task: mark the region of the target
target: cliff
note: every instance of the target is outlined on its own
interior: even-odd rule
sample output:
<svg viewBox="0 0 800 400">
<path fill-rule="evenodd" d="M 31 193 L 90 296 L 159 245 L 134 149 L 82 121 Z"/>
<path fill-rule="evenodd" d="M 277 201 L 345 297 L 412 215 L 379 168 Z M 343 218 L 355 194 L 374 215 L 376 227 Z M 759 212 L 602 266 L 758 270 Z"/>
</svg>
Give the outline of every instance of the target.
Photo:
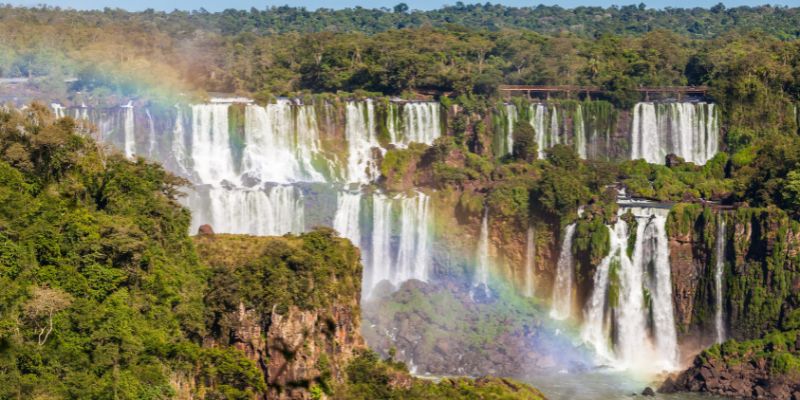
<svg viewBox="0 0 800 400">
<path fill-rule="evenodd" d="M 665 393 L 680 391 L 706 392 L 711 394 L 736 397 L 767 399 L 800 399 L 800 338 L 797 330 L 785 332 L 774 332 L 761 339 L 738 343 L 734 340 L 722 344 L 713 346 L 696 357 L 691 367 L 676 376 L 669 378 L 658 391 Z"/>
<path fill-rule="evenodd" d="M 200 257 L 212 269 L 211 290 L 206 297 L 208 309 L 206 318 L 211 329 L 206 346 L 233 346 L 244 352 L 259 368 L 265 378 L 267 390 L 262 398 L 279 399 L 310 399 L 313 389 L 331 392 L 333 385 L 344 383 L 344 368 L 357 351 L 365 347 L 360 334 L 359 302 L 361 269 L 358 250 L 345 240 L 334 237 L 332 231 L 316 231 L 296 237 L 253 237 L 229 235 L 206 235 L 196 237 L 195 241 Z"/>
</svg>

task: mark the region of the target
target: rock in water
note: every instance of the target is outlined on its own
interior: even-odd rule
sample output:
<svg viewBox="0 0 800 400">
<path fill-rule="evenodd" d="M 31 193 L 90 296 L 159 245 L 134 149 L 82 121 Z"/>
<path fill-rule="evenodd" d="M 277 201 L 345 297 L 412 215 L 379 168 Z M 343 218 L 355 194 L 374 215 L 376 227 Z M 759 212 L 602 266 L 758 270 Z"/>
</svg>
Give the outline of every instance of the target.
<svg viewBox="0 0 800 400">
<path fill-rule="evenodd" d="M 655 394 L 654 390 L 650 387 L 646 387 L 642 392 L 641 394 L 644 396 L 655 396 Z"/>
</svg>

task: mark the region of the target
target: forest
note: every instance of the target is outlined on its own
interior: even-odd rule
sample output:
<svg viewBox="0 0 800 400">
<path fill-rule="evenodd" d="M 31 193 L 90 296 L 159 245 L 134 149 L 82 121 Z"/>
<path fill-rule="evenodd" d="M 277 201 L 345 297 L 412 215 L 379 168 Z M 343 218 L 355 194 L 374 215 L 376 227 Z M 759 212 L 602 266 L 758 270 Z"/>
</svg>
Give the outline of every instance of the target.
<svg viewBox="0 0 800 400">
<path fill-rule="evenodd" d="M 471 344 L 488 345 L 512 328 L 535 336 L 551 326 L 519 319 L 545 317 L 546 300 L 514 297 L 521 275 L 514 263 L 535 269 L 542 279 L 538 287 L 553 284 L 562 258 L 573 257 L 577 301 L 588 301 L 602 264 L 608 270 L 606 305 L 618 315 L 622 265 L 612 257 L 633 257 L 637 233 L 647 233 L 640 217 L 620 212 L 619 193 L 672 206 L 663 228 L 681 276 L 673 279 L 677 306 L 679 338 L 712 325 L 711 307 L 724 308 L 713 296 L 711 264 L 721 262 L 730 340 L 703 351 L 683 375 L 669 377 L 673 390 L 689 390 L 708 363 L 735 369 L 743 363 L 769 371 L 753 387 L 774 381 L 799 390 L 800 352 L 796 341 L 800 306 L 797 238 L 800 222 L 800 8 L 773 6 L 651 9 L 645 6 L 559 8 L 459 4 L 422 12 L 401 3 L 391 9 L 307 9 L 290 7 L 221 11 L 79 11 L 48 7 L 0 7 L 0 101 L 9 103 L 0 110 L 0 372 L 0 398 L 166 399 L 189 393 L 205 399 L 295 398 L 544 398 L 540 391 L 509 378 L 417 380 L 393 344 L 371 351 L 362 336 L 362 279 L 375 249 L 363 249 L 357 239 L 376 234 L 373 225 L 353 238 L 323 226 L 278 237 L 258 237 L 189 230 L 193 215 L 184 203 L 196 176 L 175 172 L 151 159 L 114 150 L 108 133 L 76 116 L 56 117 L 59 107 L 125 111 L 146 109 L 151 131 L 150 154 L 163 151 L 168 139 L 155 139 L 159 118 L 170 119 L 160 135 L 171 140 L 204 123 L 196 118 L 183 125 L 182 112 L 224 113 L 225 146 L 243 160 L 254 108 L 283 107 L 298 138 L 301 112 L 315 113 L 313 150 L 332 146 L 335 162 L 349 162 L 344 143 L 356 133 L 343 120 L 367 118 L 374 125 L 368 154 L 378 154 L 374 180 L 298 184 L 308 197 L 330 190 L 370 195 L 374 202 L 354 220 L 378 209 L 379 192 L 394 194 L 390 201 L 407 201 L 412 193 L 428 193 L 441 214 L 439 238 L 453 249 L 433 249 L 432 275 L 446 282 L 412 283 L 380 298 L 378 313 L 408 319 L 403 325 L 443 323 Z M 671 154 L 662 162 L 581 156 L 570 142 L 540 148 L 532 121 L 537 104 L 571 130 L 588 114 L 595 131 L 625 130 L 642 99 L 637 87 L 708 86 L 704 101 L 718 106 L 720 147 L 702 166 Z M 493 232 L 484 240 L 508 255 L 509 284 L 472 304 L 470 263 L 450 259 L 471 258 L 489 215 Z M 390 144 L 392 112 L 422 101 L 441 113 L 441 135 L 428 143 Z M 550 98 L 507 97 L 497 89 L 503 84 L 596 86 L 602 90 L 590 98 L 557 94 Z M 415 338 L 427 352 L 458 353 L 431 329 L 439 338 Z M 337 223 L 324 207 L 342 209 L 340 196 L 330 205 L 316 204 L 306 217 Z M 240 95 L 254 104 L 213 105 L 209 99 Z M 656 289 L 641 287 L 650 322 Z M 612 228 L 626 223 L 632 232 L 621 247 Z M 453 315 L 436 316 L 436 300 L 444 302 Z M 571 229 L 576 233 L 568 247 L 560 237 Z M 498 148 L 497 137 L 512 143 L 508 152 Z M 708 383 L 701 391 L 731 394 Z M 364 305 L 364 326 L 376 318 Z M 224 181 L 216 183 L 226 190 L 238 184 Z"/>
</svg>

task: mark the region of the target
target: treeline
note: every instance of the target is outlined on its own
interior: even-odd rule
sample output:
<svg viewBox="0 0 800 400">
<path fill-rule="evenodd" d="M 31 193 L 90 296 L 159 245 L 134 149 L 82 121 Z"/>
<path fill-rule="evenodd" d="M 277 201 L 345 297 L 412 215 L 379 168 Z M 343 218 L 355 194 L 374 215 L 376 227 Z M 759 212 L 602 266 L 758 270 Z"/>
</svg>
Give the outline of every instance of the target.
<svg viewBox="0 0 800 400">
<path fill-rule="evenodd" d="M 559 6 L 514 7 L 491 3 L 466 5 L 459 1 L 454 5 L 428 11 L 412 10 L 404 3 L 400 2 L 392 8 L 373 9 L 358 7 L 335 10 L 323 8 L 311 11 L 301 7 L 284 6 L 245 10 L 228 9 L 221 12 L 209 12 L 205 10 L 161 12 L 151 10 L 132 12 L 107 8 L 101 11 L 80 12 L 45 8 L 30 10 L 38 17 L 52 18 L 53 14 L 66 14 L 68 18 L 95 24 L 118 20 L 138 21 L 160 26 L 170 26 L 176 32 L 185 31 L 187 26 L 227 35 L 246 33 L 261 35 L 292 32 L 357 32 L 372 34 L 398 29 L 456 25 L 480 28 L 496 31 L 507 29 L 524 29 L 549 34 L 568 33 L 588 38 L 609 34 L 639 35 L 655 30 L 664 29 L 696 38 L 711 38 L 727 32 L 759 30 L 781 39 L 800 38 L 800 12 L 795 8 L 765 5 L 754 7 L 738 7 L 727 9 L 722 3 L 710 8 L 673 8 L 657 9 L 647 8 L 644 3 L 624 6 L 563 8 Z M 29 17 L 28 11 L 7 8 L 2 14 Z"/>
<path fill-rule="evenodd" d="M 397 95 L 419 92 L 442 94 L 494 96 L 498 84 L 571 84 L 601 86 L 606 90 L 608 99 L 624 107 L 639 98 L 632 89 L 639 86 L 690 85 L 708 84 L 713 87 L 712 97 L 724 106 L 728 100 L 743 104 L 779 104 L 800 99 L 800 40 L 781 40 L 768 34 L 731 32 L 712 39 L 697 39 L 666 30 L 656 30 L 636 36 L 606 35 L 589 39 L 566 33 L 550 35 L 519 29 L 492 30 L 480 25 L 397 29 L 374 34 L 320 32 L 261 35 L 250 32 L 226 32 L 194 21 L 205 14 L 187 13 L 185 19 L 172 22 L 170 14 L 147 13 L 62 11 L 49 9 L 0 8 L 0 75 L 4 77 L 40 77 L 37 84 L 54 97 L 65 96 L 70 91 L 132 97 L 141 94 L 145 88 L 158 88 L 161 94 L 194 91 L 240 93 L 264 99 L 304 91 L 318 92 L 363 91 Z M 64 83 L 64 77 L 79 80 Z M 791 15 L 793 8 L 780 11 Z"/>
</svg>

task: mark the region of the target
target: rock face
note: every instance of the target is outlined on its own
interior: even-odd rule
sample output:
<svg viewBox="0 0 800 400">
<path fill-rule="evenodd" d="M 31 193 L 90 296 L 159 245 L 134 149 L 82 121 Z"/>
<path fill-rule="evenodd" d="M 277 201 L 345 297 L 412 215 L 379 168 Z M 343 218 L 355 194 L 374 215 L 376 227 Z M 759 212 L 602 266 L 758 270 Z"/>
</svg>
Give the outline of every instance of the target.
<svg viewBox="0 0 800 400">
<path fill-rule="evenodd" d="M 213 313 L 207 318 L 212 320 L 212 334 L 204 340 L 206 346 L 233 346 L 242 351 L 261 370 L 267 390 L 255 397 L 263 399 L 312 399 L 312 387 L 330 387 L 345 380 L 344 368 L 357 352 L 365 347 L 360 331 L 360 267 L 357 250 L 345 240 L 333 237 L 328 233 L 315 232 L 296 238 L 280 238 L 221 235 L 198 237 L 196 242 L 201 258 L 215 269 L 212 284 L 217 290 L 205 300 Z M 290 255 L 294 257 L 292 267 L 284 270 L 282 262 Z M 315 251 L 307 252 L 306 244 L 313 241 L 319 248 L 319 254 Z M 317 271 L 319 276 L 302 274 L 303 270 Z M 317 262 L 336 266 L 326 269 Z M 298 285 L 296 292 L 289 295 L 293 285 Z M 341 261 L 336 261 L 337 254 L 342 256 Z"/>
<path fill-rule="evenodd" d="M 771 373 L 766 359 L 753 360 L 739 364 L 725 362 L 717 360 L 705 360 L 697 358 L 693 367 L 674 377 L 668 378 L 658 391 L 662 393 L 672 393 L 681 391 L 704 392 L 717 395 L 745 398 L 774 399 L 800 399 L 800 380 L 786 376 L 775 376 Z"/>
</svg>

